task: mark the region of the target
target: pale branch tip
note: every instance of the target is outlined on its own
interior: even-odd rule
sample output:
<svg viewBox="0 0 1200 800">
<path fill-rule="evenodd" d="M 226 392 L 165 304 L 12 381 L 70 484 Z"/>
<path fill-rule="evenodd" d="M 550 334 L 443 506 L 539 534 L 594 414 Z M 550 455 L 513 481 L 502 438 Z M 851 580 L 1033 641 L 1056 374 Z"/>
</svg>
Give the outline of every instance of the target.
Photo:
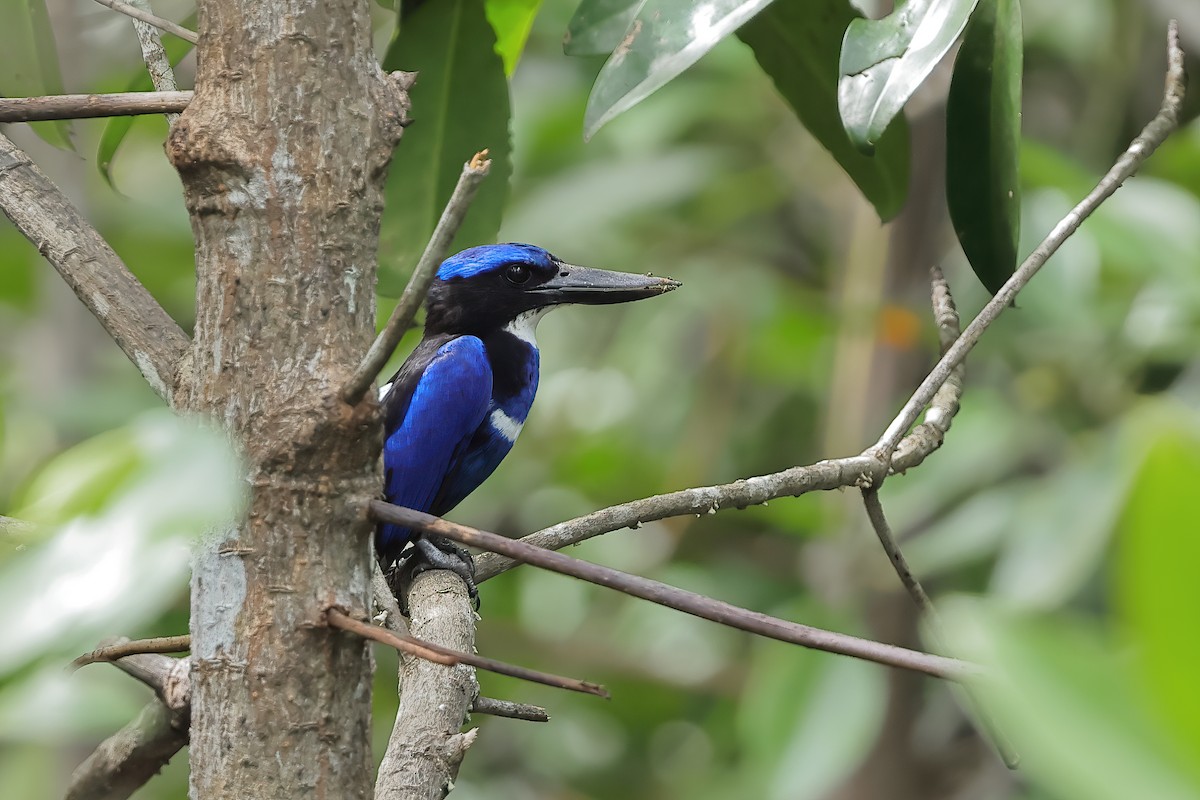
<svg viewBox="0 0 1200 800">
<path fill-rule="evenodd" d="M 487 158 L 488 150 L 483 150 L 472 157 L 463 167 L 462 173 L 398 302 L 387 322 L 368 350 L 363 360 L 340 394 L 344 402 L 352 405 L 358 403 L 384 367 L 406 331 L 411 325 L 429 289 L 438 267 L 445 258 L 480 185 L 489 172 L 491 163 Z"/>
<path fill-rule="evenodd" d="M 147 10 L 118 0 L 95 0 L 100 4 L 120 13 L 164 31 L 193 44 L 198 44 L 199 38 L 197 34 L 171 21 L 158 16 Z"/>
<path fill-rule="evenodd" d="M 597 684 L 538 671 L 501 661 L 449 648 L 408 635 L 402 635 L 353 618 L 338 609 L 331 608 L 326 611 L 326 618 L 330 625 L 392 647 L 403 653 L 428 661 L 446 666 L 462 664 L 531 682 L 607 698 L 608 692 Z"/>
<path fill-rule="evenodd" d="M 821 629 L 769 616 L 645 578 L 581 560 L 492 533 L 457 524 L 417 511 L 374 500 L 370 504 L 370 514 L 377 520 L 426 531 L 460 543 L 499 553 L 526 563 L 603 586 L 727 626 L 777 640 L 953 680 L 960 680 L 982 674 L 982 667 L 966 662 Z"/>
<path fill-rule="evenodd" d="M 1183 51 L 1180 47 L 1177 24 L 1173 20 L 1168 27 L 1168 65 L 1162 104 L 1159 111 L 1116 161 L 1091 192 L 1060 220 L 966 328 L 922 382 L 871 450 L 882 464 L 888 464 L 902 439 L 941 386 L 976 344 L 982 335 L 1012 303 L 1019 291 L 1025 287 L 1047 261 L 1090 215 L 1128 179 L 1177 127 L 1186 86 Z"/>
</svg>

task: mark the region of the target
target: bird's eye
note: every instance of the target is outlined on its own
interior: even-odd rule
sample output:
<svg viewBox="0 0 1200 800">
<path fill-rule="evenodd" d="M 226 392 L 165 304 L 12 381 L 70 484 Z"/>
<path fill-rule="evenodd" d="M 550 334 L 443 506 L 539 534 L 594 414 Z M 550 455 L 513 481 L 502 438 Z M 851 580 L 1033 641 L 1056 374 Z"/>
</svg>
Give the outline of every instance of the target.
<svg viewBox="0 0 1200 800">
<path fill-rule="evenodd" d="M 529 267 L 523 264 L 512 264 L 503 273 L 506 280 L 515 285 L 522 285 L 528 282 L 531 276 L 531 272 Z"/>
</svg>

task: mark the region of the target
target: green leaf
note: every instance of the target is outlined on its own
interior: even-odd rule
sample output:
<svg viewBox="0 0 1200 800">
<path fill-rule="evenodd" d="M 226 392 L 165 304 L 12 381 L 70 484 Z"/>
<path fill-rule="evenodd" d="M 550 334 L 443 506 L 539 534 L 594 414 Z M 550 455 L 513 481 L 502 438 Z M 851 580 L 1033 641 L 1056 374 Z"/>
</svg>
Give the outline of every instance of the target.
<svg viewBox="0 0 1200 800">
<path fill-rule="evenodd" d="M 97 150 L 97 165 L 103 177 L 110 187 L 116 189 L 112 172 L 112 166 L 117 151 L 134 123 L 142 118 L 133 116 L 111 117 L 106 122 Z M 170 63 L 174 68 L 194 48 L 194 44 L 173 36 L 166 36 L 162 42 Z M 150 91 L 154 89 L 152 80 L 144 67 L 139 67 L 129 81 L 125 91 Z M 194 15 L 182 23 L 184 27 L 194 28 Z"/>
<path fill-rule="evenodd" d="M 645 0 L 582 0 L 571 19 L 563 43 L 564 51 L 567 55 L 578 56 L 606 55 L 612 53 L 620 43 Z"/>
<path fill-rule="evenodd" d="M 906 0 L 891 14 L 880 20 L 856 19 L 850 23 L 842 43 L 838 100 L 842 121 L 851 139 L 862 152 L 870 154 L 882 134 L 916 89 L 932 71 L 957 40 L 979 0 Z"/>
<path fill-rule="evenodd" d="M 56 45 L 44 0 L 1 0 L 0 5 L 0 17 L 4 22 L 0 27 L 0 49 L 4 52 L 6 69 L 0 73 L 0 96 L 19 97 L 62 94 L 63 90 Z M 73 149 L 69 136 L 69 123 L 64 121 L 31 123 L 31 127 L 42 139 L 59 148 Z"/>
<path fill-rule="evenodd" d="M 488 148 L 492 162 L 491 174 L 482 184 L 453 245 L 454 250 L 495 241 L 507 195 L 511 169 L 509 124 L 510 104 L 503 62 L 494 50 L 496 37 L 486 18 L 483 0 L 442 0 L 422 4 L 405 18 L 382 63 L 386 70 L 418 71 L 420 75 L 411 95 L 413 124 L 407 128 L 395 153 L 386 187 L 385 208 L 380 234 L 381 294 L 399 293 L 401 276 L 416 264 L 458 180 L 464 163 L 479 151 Z"/>
<path fill-rule="evenodd" d="M 981 601 L 960 597 L 941 602 L 942 620 L 958 654 L 988 666 L 989 678 L 976 681 L 974 687 L 998 725 L 1011 737 L 1021 757 L 1021 770 L 1051 797 L 1121 800 L 1144 797 L 1159 800 L 1196 800 L 1200 787 L 1181 765 L 1172 741 L 1145 707 L 1142 688 L 1117 648 L 1084 625 L 1061 619 L 1040 619 L 1000 612 Z"/>
<path fill-rule="evenodd" d="M 881 136 L 873 156 L 864 155 L 851 142 L 842 124 L 838 109 L 839 42 L 850 23 L 861 16 L 845 0 L 778 0 L 743 27 L 737 35 L 751 47 L 760 65 L 772 78 L 779 92 L 793 109 L 801 122 L 830 153 L 873 205 L 881 218 L 886 221 L 898 213 L 907 195 L 909 144 L 907 123 L 901 118 Z"/>
<path fill-rule="evenodd" d="M 1200 436 L 1186 421 L 1158 431 L 1132 489 L 1119 526 L 1119 551 L 1116 559 L 1118 608 L 1138 648 L 1147 687 L 1157 703 L 1160 714 L 1173 726 L 1192 763 L 1200 764 L 1200 695 L 1196 692 L 1195 669 L 1200 660 L 1200 637 L 1197 633 L 1196 614 L 1200 606 L 1200 583 L 1195 576 L 1195 566 L 1200 563 L 1200 538 L 1197 534 L 1194 488 L 1200 484 Z"/>
<path fill-rule="evenodd" d="M 31 481 L 15 516 L 33 521 L 48 535 L 0 563 L 0 603 L 11 610 L 0 645 L 0 678 L 47 653 L 81 652 L 112 631 L 134 630 L 175 602 L 186 583 L 190 546 L 196 537 L 215 527 L 227 526 L 236 517 L 244 487 L 240 468 L 223 435 L 163 410 L 146 413 L 124 428 L 101 435 L 58 456 Z"/>
<path fill-rule="evenodd" d="M 1019 158 L 1022 55 L 1022 30 L 1019 0 L 981 0 L 967 27 L 955 67 L 947 104 L 947 200 L 956 235 L 974 272 L 989 291 L 997 292 L 1016 269 L 1020 218 Z"/>
<path fill-rule="evenodd" d="M 531 29 L 533 21 L 541 5 L 542 0 L 485 0 L 486 15 L 496 35 L 496 51 L 503 59 L 506 76 L 511 77 L 523 51 Z"/>
<path fill-rule="evenodd" d="M 697 4 L 689 0 L 645 0 L 621 41 L 601 70 L 591 91 L 585 113 L 585 139 L 590 138 L 606 123 L 643 100 L 693 64 L 719 42 L 768 5 L 771 0 L 711 0 Z"/>
</svg>

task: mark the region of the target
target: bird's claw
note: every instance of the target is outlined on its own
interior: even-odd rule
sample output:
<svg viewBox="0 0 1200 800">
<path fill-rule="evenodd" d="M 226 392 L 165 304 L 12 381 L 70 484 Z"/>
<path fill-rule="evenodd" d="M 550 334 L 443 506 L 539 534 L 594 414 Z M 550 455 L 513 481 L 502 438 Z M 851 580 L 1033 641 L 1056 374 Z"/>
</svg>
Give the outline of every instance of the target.
<svg viewBox="0 0 1200 800">
<path fill-rule="evenodd" d="M 401 609 L 407 617 L 409 611 L 406 604 L 407 588 L 418 574 L 431 570 L 447 570 L 459 576 L 465 584 L 474 609 L 478 611 L 480 607 L 479 593 L 475 581 L 475 566 L 472 554 L 459 545 L 440 536 L 422 535 L 413 540 L 413 545 L 387 574 L 388 582 L 400 603 Z"/>
</svg>

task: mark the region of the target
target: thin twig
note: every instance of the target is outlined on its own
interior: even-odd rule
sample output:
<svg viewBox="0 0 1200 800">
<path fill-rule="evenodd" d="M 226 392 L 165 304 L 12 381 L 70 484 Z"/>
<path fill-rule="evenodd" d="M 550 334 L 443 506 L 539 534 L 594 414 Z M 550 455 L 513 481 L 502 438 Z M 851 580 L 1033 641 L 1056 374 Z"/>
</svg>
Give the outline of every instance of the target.
<svg viewBox="0 0 1200 800">
<path fill-rule="evenodd" d="M 177 91 L 178 88 L 169 58 L 163 45 L 157 26 L 135 17 L 132 22 L 139 41 L 143 59 L 155 90 L 159 92 Z M 151 13 L 150 0 L 131 0 L 130 7 L 142 12 Z M 172 126 L 178 118 L 179 113 L 167 113 L 166 117 L 168 126 Z"/>
<path fill-rule="evenodd" d="M 871 450 L 881 463 L 886 464 L 902 438 L 940 387 L 971 350 L 991 324 L 1010 306 L 1017 295 L 1056 251 L 1101 204 L 1119 188 L 1177 127 L 1186 86 L 1184 55 L 1179 42 L 1178 25 L 1173 19 L 1168 25 L 1168 63 L 1163 100 L 1159 112 L 1144 128 L 1090 193 L 1059 222 L 966 328 L 963 333 L 926 377 Z"/>
<path fill-rule="evenodd" d="M 461 663 L 480 669 L 532 682 L 607 698 L 609 694 L 603 687 L 593 683 L 537 671 L 469 653 L 457 651 L 434 643 L 394 633 L 355 619 L 332 607 L 326 613 L 329 624 L 390 646 L 404 653 L 447 666 L 452 666 Z"/>
<path fill-rule="evenodd" d="M 189 338 L 142 284 L 132 274 L 95 229 L 46 176 L 6 137 L 0 134 L 0 209 L 58 272 L 157 393 L 170 403 L 181 363 L 190 348 Z"/>
<path fill-rule="evenodd" d="M 184 635 L 127 641 L 100 647 L 75 659 L 70 663 L 73 670 L 92 663 L 114 661 L 120 658 L 137 654 L 161 654 L 183 652 L 190 650 L 190 635 Z"/>
<path fill-rule="evenodd" d="M 546 710 L 538 706 L 478 696 L 475 700 L 471 708 L 472 713 L 536 722 L 548 722 L 550 718 Z"/>
<path fill-rule="evenodd" d="M 772 617 L 651 580 L 573 558 L 519 541 L 454 523 L 417 511 L 374 500 L 370 504 L 370 514 L 377 520 L 429 532 L 460 543 L 499 553 L 529 564 L 578 578 L 731 627 L 806 647 L 849 656 L 952 680 L 959 680 L 981 674 L 981 668 L 974 664 L 829 631 Z"/>
<path fill-rule="evenodd" d="M 169 20 L 159 17 L 148 11 L 117 0 L 95 0 L 100 4 L 125 15 L 183 39 L 193 44 L 198 44 L 199 38 L 197 34 Z"/>
<path fill-rule="evenodd" d="M 871 524 L 890 559 L 901 581 L 917 606 L 938 648 L 945 649 L 946 641 L 941 621 L 931 600 L 915 576 L 898 546 L 887 521 L 875 486 L 861 490 Z M 960 684 L 959 699 L 977 722 L 980 735 L 991 744 L 1005 765 L 1011 769 L 1016 769 L 1020 761 L 1020 756 L 1011 741 L 1003 732 L 978 698 L 969 681 Z"/>
<path fill-rule="evenodd" d="M 601 534 L 675 516 L 709 514 L 724 509 L 760 504 L 778 498 L 854 486 L 861 488 L 881 481 L 886 474 L 901 473 L 918 465 L 941 444 L 945 429 L 933 414 L 907 436 L 903 435 L 962 363 L 983 332 L 1010 304 L 1013 297 L 1094 209 L 1117 189 L 1176 127 L 1186 81 L 1176 23 L 1169 26 L 1169 66 L 1162 109 L 1083 202 L 1067 215 L 948 349 L 877 443 L 860 455 L 837 458 L 725 484 L 682 490 L 619 504 L 548 527 L 524 537 L 521 541 L 554 551 Z M 515 567 L 520 562 L 494 553 L 483 554 L 476 562 L 477 583 Z"/>
<path fill-rule="evenodd" d="M 0 98 L 0 123 L 27 122 L 52 120 L 178 113 L 183 111 L 195 95 L 191 90 L 170 92 L 135 92 L 41 96 L 20 98 Z"/>
<path fill-rule="evenodd" d="M 352 405 L 359 401 L 384 367 L 412 322 L 432 283 L 437 268 L 445 258 L 479 186 L 490 170 L 491 161 L 487 159 L 488 150 L 484 150 L 474 155 L 464 166 L 458 182 L 413 273 L 389 319 L 370 347 L 362 362 L 341 392 L 343 400 Z"/>
</svg>

